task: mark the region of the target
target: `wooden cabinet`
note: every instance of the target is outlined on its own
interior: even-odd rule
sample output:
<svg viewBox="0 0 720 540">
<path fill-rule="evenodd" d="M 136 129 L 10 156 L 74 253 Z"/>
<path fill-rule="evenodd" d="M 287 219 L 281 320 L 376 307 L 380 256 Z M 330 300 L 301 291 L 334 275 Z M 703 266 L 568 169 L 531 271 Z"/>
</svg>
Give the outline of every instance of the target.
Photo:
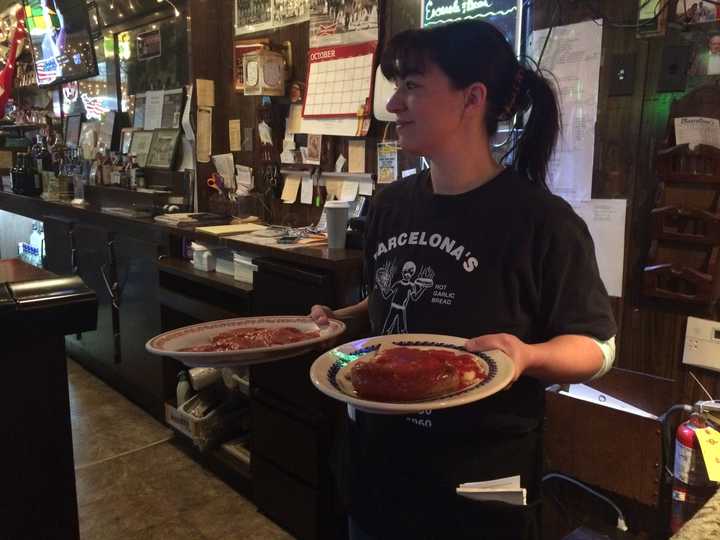
<svg viewBox="0 0 720 540">
<path fill-rule="evenodd" d="M 89 369 L 107 380 L 112 377 L 113 365 L 120 357 L 119 342 L 115 338 L 115 333 L 118 322 L 118 316 L 114 307 L 111 292 L 107 287 L 105 278 L 111 269 L 108 245 L 112 238 L 111 232 L 104 228 L 83 224 L 77 224 L 73 227 L 75 244 L 77 251 L 77 273 L 90 288 L 96 292 L 98 303 L 97 329 L 66 337 L 66 342 L 70 355 L 78 360 Z M 66 257 L 71 257 L 67 252 Z"/>
<path fill-rule="evenodd" d="M 145 343 L 151 338 L 161 332 L 157 259 L 161 252 L 161 246 L 154 242 L 142 240 L 118 233 L 113 241 L 117 266 L 117 297 L 120 337 L 121 362 L 115 365 L 118 374 L 125 384 L 132 399 L 158 418 L 163 418 L 163 369 L 162 358 L 148 353 L 145 349 Z"/>
<path fill-rule="evenodd" d="M 313 304 L 337 305 L 333 289 L 334 274 L 325 270 L 306 267 L 264 256 L 253 261 L 258 267 L 254 279 L 254 288 L 255 292 L 254 305 L 255 312 L 260 315 L 273 315 L 308 314 Z"/>
<path fill-rule="evenodd" d="M 98 296 L 98 321 L 96 330 L 66 336 L 66 344 L 69 354 L 88 369 L 108 382 L 157 418 L 162 418 L 163 370 L 161 360 L 148 354 L 144 347 L 146 340 L 161 332 L 158 296 L 157 258 L 161 250 L 160 244 L 154 239 L 144 240 L 97 225 L 91 225 L 57 217 L 45 216 L 48 269 L 60 274 L 77 273 Z"/>
<path fill-rule="evenodd" d="M 62 217 L 48 215 L 43 217 L 46 251 L 45 264 L 45 268 L 58 275 L 67 275 L 77 273 L 77 252 L 75 242 L 74 230 L 75 224 L 73 220 Z"/>
<path fill-rule="evenodd" d="M 296 358 L 252 366 L 250 371 L 252 428 L 251 437 L 253 496 L 257 508 L 299 538 L 309 540 L 342 538 L 345 525 L 345 517 L 331 469 L 335 434 L 345 412 L 345 406 L 324 396 L 313 387 L 308 375 L 310 366 L 316 357 L 314 352 Z"/>
</svg>

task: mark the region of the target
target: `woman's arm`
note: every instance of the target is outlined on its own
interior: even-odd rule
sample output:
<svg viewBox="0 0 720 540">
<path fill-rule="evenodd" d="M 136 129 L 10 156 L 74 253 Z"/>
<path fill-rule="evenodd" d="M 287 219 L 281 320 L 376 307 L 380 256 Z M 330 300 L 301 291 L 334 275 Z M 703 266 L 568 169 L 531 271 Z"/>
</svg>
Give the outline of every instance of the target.
<svg viewBox="0 0 720 540">
<path fill-rule="evenodd" d="M 499 349 L 512 358 L 515 368 L 514 380 L 524 374 L 551 383 L 570 383 L 586 381 L 590 379 L 600 370 L 604 363 L 603 351 L 591 337 L 576 335 L 561 335 L 539 344 L 527 344 L 511 334 L 492 334 L 477 337 L 467 341 L 466 348 L 471 351 L 479 351 Z"/>
<path fill-rule="evenodd" d="M 310 315 L 318 325 L 324 325 L 328 323 L 328 318 L 330 317 L 345 320 L 359 320 L 363 322 L 368 321 L 368 299 L 366 298 L 356 304 L 335 310 L 323 305 L 316 305 L 312 306 Z"/>
</svg>

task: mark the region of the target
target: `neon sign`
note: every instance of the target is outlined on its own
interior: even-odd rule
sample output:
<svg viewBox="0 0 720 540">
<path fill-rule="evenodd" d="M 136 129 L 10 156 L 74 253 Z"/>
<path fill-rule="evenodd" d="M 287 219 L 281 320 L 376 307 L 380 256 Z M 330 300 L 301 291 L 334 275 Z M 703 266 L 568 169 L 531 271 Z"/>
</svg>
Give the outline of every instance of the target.
<svg viewBox="0 0 720 540">
<path fill-rule="evenodd" d="M 502 31 L 510 42 L 514 44 L 515 27 L 518 11 L 518 0 L 422 0 L 422 26 L 426 27 L 470 19 L 479 19 L 492 23 Z"/>
</svg>

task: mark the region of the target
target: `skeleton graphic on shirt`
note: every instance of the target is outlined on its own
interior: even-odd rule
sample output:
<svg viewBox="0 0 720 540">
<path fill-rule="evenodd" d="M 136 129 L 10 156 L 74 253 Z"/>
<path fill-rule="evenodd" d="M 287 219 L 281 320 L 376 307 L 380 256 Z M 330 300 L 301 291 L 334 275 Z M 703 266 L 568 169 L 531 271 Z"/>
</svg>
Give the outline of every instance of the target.
<svg viewBox="0 0 720 540">
<path fill-rule="evenodd" d="M 401 278 L 391 283 L 396 271 L 396 266 L 394 261 L 385 264 L 376 271 L 375 280 L 380 290 L 382 296 L 385 300 L 390 299 L 390 308 L 382 330 L 382 334 L 407 333 L 407 308 L 410 302 L 417 302 L 427 290 L 433 287 L 434 271 L 429 267 L 422 267 L 416 278 L 417 266 L 413 261 L 406 261 L 403 265 L 401 271 Z"/>
</svg>

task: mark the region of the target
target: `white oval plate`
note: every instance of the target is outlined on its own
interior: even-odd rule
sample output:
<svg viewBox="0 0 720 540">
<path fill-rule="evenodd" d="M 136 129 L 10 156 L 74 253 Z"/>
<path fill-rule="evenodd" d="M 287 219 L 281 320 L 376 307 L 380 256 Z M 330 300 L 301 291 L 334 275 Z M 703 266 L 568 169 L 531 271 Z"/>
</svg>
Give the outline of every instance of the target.
<svg viewBox="0 0 720 540">
<path fill-rule="evenodd" d="M 310 368 L 310 378 L 314 385 L 322 392 L 332 398 L 348 403 L 363 411 L 379 414 L 412 414 L 427 410 L 443 409 L 467 404 L 492 395 L 506 387 L 512 380 L 514 369 L 513 361 L 501 351 L 496 350 L 479 353 L 470 353 L 463 348 L 467 339 L 457 337 L 429 334 L 395 334 L 364 339 L 347 343 L 334 348 L 317 358 Z M 422 349 L 437 348 L 473 354 L 487 375 L 485 380 L 465 390 L 431 400 L 414 402 L 382 402 L 358 398 L 350 381 L 342 378 L 341 370 L 356 360 L 375 353 L 380 346 L 386 347 L 397 346 L 417 347 Z"/>
<path fill-rule="evenodd" d="M 327 326 L 318 327 L 312 319 L 306 316 L 266 316 L 229 319 L 207 322 L 180 328 L 155 336 L 146 343 L 146 350 L 153 354 L 171 357 L 190 367 L 236 367 L 278 360 L 302 354 L 318 347 L 318 345 L 337 337 L 345 331 L 345 325 L 340 321 L 331 319 Z M 256 327 L 265 328 L 292 327 L 304 332 L 311 331 L 320 331 L 319 337 L 292 343 L 267 347 L 220 352 L 190 352 L 179 350 L 207 343 L 217 334 L 232 330 Z"/>
</svg>

